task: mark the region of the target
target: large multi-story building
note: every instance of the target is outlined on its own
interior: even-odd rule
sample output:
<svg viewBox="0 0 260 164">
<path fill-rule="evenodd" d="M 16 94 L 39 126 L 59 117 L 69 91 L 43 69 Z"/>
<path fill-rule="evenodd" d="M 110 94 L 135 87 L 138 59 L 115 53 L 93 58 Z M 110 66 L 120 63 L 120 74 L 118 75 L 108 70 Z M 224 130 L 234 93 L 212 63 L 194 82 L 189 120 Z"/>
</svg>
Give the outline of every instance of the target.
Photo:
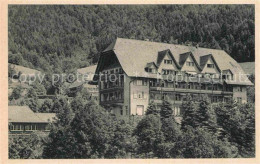
<svg viewBox="0 0 260 164">
<path fill-rule="evenodd" d="M 143 115 L 145 112 L 150 102 L 154 102 L 158 106 L 162 105 L 162 100 L 167 100 L 172 106 L 175 115 L 181 115 L 181 104 L 188 94 L 195 100 L 199 100 L 202 97 L 207 97 L 213 102 L 227 102 L 233 99 L 239 103 L 243 103 L 247 102 L 246 86 L 252 85 L 239 64 L 224 51 L 220 50 L 180 45 L 153 42 L 118 38 L 101 53 L 96 71 L 99 76 L 95 76 L 94 80 L 98 80 L 99 86 L 99 99 L 100 105 L 105 106 L 108 110 L 110 106 L 113 114 L 126 116 L 133 115 Z"/>
</svg>

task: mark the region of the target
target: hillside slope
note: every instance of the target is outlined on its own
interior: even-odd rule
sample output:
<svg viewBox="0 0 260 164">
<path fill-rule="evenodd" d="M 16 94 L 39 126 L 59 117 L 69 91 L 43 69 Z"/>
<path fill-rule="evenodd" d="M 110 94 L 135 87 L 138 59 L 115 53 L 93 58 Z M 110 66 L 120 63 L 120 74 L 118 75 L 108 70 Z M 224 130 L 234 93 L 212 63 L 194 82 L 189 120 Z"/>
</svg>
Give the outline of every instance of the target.
<svg viewBox="0 0 260 164">
<path fill-rule="evenodd" d="M 9 62 L 20 65 L 41 70 L 45 72 L 71 72 L 77 69 L 97 62 L 98 58 L 98 53 L 108 46 L 116 37 L 140 39 L 148 39 L 154 41 L 181 44 L 192 44 L 210 48 L 223 49 L 239 62 L 247 62 L 254 61 L 254 5 L 141 5 L 137 6 L 107 5 L 96 5 L 72 6 L 66 5 L 60 6 L 14 5 L 9 5 L 9 16 Z"/>
</svg>

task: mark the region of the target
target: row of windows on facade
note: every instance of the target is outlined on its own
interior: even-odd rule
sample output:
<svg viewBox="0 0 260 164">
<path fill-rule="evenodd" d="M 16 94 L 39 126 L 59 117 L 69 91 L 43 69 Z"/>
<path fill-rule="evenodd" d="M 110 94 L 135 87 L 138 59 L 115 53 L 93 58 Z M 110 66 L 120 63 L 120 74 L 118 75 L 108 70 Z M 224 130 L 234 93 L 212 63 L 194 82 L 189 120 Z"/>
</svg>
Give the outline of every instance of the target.
<svg viewBox="0 0 260 164">
<path fill-rule="evenodd" d="M 118 73 L 122 74 L 123 73 L 123 69 L 121 68 L 112 68 L 114 69 L 110 69 L 102 71 L 102 74 L 118 74 Z"/>
<path fill-rule="evenodd" d="M 217 90 L 222 91 L 223 89 L 223 86 L 218 84 L 203 84 L 195 83 L 189 82 L 191 83 L 179 82 L 166 82 L 160 83 L 160 81 L 155 80 L 151 80 L 151 86 L 154 87 L 162 87 L 177 88 L 188 89 L 192 89 L 213 90 Z M 101 82 L 101 89 L 105 89 L 113 87 L 118 86 L 123 86 L 123 82 L 121 81 L 120 85 L 117 84 L 119 83 L 113 82 Z M 147 79 L 140 79 L 138 80 L 134 80 L 133 84 L 135 85 L 142 86 L 147 86 Z M 232 91 L 232 87 L 230 86 L 225 88 L 224 89 L 226 91 Z M 243 92 L 242 86 L 240 86 L 237 91 Z"/>
<path fill-rule="evenodd" d="M 161 82 L 157 80 L 151 80 L 150 82 L 152 87 L 164 87 L 181 88 L 186 89 L 184 88 L 191 89 L 195 89 L 212 90 L 221 90 L 223 89 L 222 85 L 212 84 L 207 84 L 191 83 L 179 82 L 175 82 L 175 84 L 174 86 L 174 82 Z M 122 81 L 120 81 L 120 83 L 117 81 L 113 82 L 101 82 L 101 89 L 104 89 L 116 87 L 122 87 L 124 86 L 124 82 Z M 138 80 L 134 80 L 133 83 L 134 85 L 143 86 L 147 86 L 148 79 L 138 79 Z M 227 88 L 229 89 L 227 90 L 232 91 L 232 88 L 230 87 Z M 242 88 L 243 87 L 240 87 L 241 89 L 240 89 L 242 93 Z"/>
<path fill-rule="evenodd" d="M 232 93 L 232 86 L 227 86 L 223 88 L 223 85 L 219 84 L 203 84 L 195 83 L 189 82 L 191 83 L 180 82 L 176 83 L 178 82 L 172 83 L 174 82 L 167 82 L 161 83 L 154 81 L 151 82 L 151 87 L 161 87 L 170 88 L 183 89 L 187 89 L 204 90 L 208 90 L 223 91 L 224 88 L 224 91 L 231 91 Z M 242 90 L 241 91 L 242 93 Z"/>
<path fill-rule="evenodd" d="M 114 81 L 106 81 L 108 82 L 102 81 L 100 82 L 100 86 L 101 88 L 99 89 L 105 89 L 117 87 L 123 87 L 124 85 L 124 80 L 122 79 L 118 80 L 120 79 L 118 79 Z"/>
<path fill-rule="evenodd" d="M 164 64 L 173 64 L 173 60 L 165 59 L 164 62 Z M 186 61 L 186 66 L 195 66 L 195 63 L 193 62 Z M 207 64 L 207 67 L 210 68 L 215 68 L 215 65 L 213 64 Z"/>
<path fill-rule="evenodd" d="M 164 100 L 172 102 L 173 101 L 186 101 L 187 99 L 187 95 L 189 94 L 181 93 L 182 94 L 178 93 L 177 94 L 171 93 L 162 93 L 164 94 L 157 93 L 153 93 L 151 94 L 150 95 L 150 101 L 157 100 Z M 231 97 L 226 97 L 214 95 L 206 94 L 190 94 L 191 97 L 193 101 L 197 101 L 201 100 L 205 97 L 208 97 L 213 102 L 228 102 L 233 98 Z"/>
<path fill-rule="evenodd" d="M 162 69 L 162 75 L 167 75 L 182 76 L 192 77 L 203 78 L 220 78 L 220 74 L 214 73 L 199 73 L 193 72 L 191 75 L 189 72 L 183 71 L 177 71 L 169 69 Z M 223 80 L 225 77 L 225 79 L 227 78 L 231 78 L 231 76 L 224 74 L 226 75 L 222 75 Z"/>
<path fill-rule="evenodd" d="M 101 94 L 101 100 L 102 102 L 105 101 L 121 100 L 125 99 L 124 98 L 123 93 L 122 91 L 116 91 L 114 92 L 113 92 Z"/>
<path fill-rule="evenodd" d="M 145 114 L 144 107 L 143 105 L 136 105 L 135 112 L 134 110 L 133 115 L 137 115 L 141 116 Z M 181 112 L 180 107 L 176 106 L 174 107 L 172 107 L 174 117 L 175 116 L 180 116 L 181 114 Z M 123 109 L 120 109 L 120 115 L 129 115 L 128 110 L 128 109 L 125 110 L 125 114 Z M 112 111 L 114 110 L 112 110 L 111 113 L 116 113 Z"/>
<path fill-rule="evenodd" d="M 19 124 L 12 124 L 14 125 L 9 125 L 9 130 L 12 131 L 29 131 L 44 130 L 49 130 L 49 129 L 47 125 L 31 124 L 25 124 L 27 125 Z"/>
<path fill-rule="evenodd" d="M 217 79 L 221 77 L 220 74 L 216 73 L 198 73 L 194 72 L 194 74 L 190 74 L 185 71 L 177 71 L 170 69 L 162 69 L 162 73 L 160 74 L 164 75 L 168 75 L 181 76 L 185 76 L 201 78 L 217 78 Z M 234 80 L 233 79 L 232 75 L 228 74 L 222 74 L 222 79 L 230 80 Z M 149 70 L 146 72 L 152 73 L 156 73 L 156 70 L 151 68 L 146 69 Z"/>
</svg>

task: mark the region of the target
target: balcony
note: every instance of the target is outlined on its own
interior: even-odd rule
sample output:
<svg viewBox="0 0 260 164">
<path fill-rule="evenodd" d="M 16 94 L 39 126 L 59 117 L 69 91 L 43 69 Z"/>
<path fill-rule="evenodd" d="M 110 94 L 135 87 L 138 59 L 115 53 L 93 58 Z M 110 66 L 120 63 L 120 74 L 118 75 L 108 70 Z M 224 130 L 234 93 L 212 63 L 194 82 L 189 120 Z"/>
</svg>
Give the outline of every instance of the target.
<svg viewBox="0 0 260 164">
<path fill-rule="evenodd" d="M 124 86 L 114 86 L 112 87 L 100 89 L 100 92 L 104 93 L 107 92 L 118 90 L 123 90 L 124 88 Z"/>
<path fill-rule="evenodd" d="M 181 88 L 177 88 L 173 89 L 175 88 L 159 87 L 150 87 L 150 90 L 153 91 L 171 92 L 172 92 L 176 91 L 174 92 L 190 93 L 195 93 L 210 94 L 231 94 L 233 93 L 229 91 L 215 90 L 211 90 L 195 89 Z"/>
<path fill-rule="evenodd" d="M 223 94 L 233 95 L 233 92 L 231 91 L 222 91 L 222 95 Z"/>
<path fill-rule="evenodd" d="M 157 104 L 161 105 L 163 102 L 163 100 L 154 99 L 150 99 L 150 103 L 151 102 L 153 101 L 156 105 Z M 175 100 L 169 100 L 167 101 L 171 104 L 182 104 L 182 101 L 178 100 L 173 101 Z"/>
<path fill-rule="evenodd" d="M 100 105 L 107 105 L 112 104 L 123 105 L 121 104 L 125 101 L 122 99 L 116 99 L 112 100 L 100 101 Z"/>
</svg>

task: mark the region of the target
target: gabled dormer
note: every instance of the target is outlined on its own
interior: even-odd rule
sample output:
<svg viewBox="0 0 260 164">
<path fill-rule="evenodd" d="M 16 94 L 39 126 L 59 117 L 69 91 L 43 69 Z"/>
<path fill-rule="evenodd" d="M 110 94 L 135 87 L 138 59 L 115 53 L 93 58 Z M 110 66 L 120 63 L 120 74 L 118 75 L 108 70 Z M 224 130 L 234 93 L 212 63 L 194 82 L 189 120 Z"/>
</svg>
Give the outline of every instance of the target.
<svg viewBox="0 0 260 164">
<path fill-rule="evenodd" d="M 221 72 L 221 71 L 216 62 L 213 55 L 212 54 L 208 54 L 208 55 L 201 56 L 200 59 L 200 66 L 202 70 L 201 73 L 217 74 L 220 74 Z"/>
<path fill-rule="evenodd" d="M 160 72 L 162 74 L 168 74 L 172 73 L 171 74 L 175 72 L 179 71 L 180 67 L 176 60 L 175 59 L 173 55 L 169 49 L 166 50 L 158 52 L 157 61 L 158 72 Z"/>
<path fill-rule="evenodd" d="M 201 69 L 194 56 L 192 53 L 193 52 L 185 52 L 187 53 L 180 54 L 179 60 L 179 64 L 181 67 L 181 71 L 189 72 L 193 72 L 200 73 Z"/>
<path fill-rule="evenodd" d="M 150 62 L 149 64 L 148 62 L 145 68 L 145 71 L 149 73 L 155 73 L 153 74 L 157 73 L 158 66 L 157 68 L 157 66 L 154 62 Z"/>
<path fill-rule="evenodd" d="M 223 70 L 222 73 L 222 78 L 225 80 L 233 80 L 233 74 L 231 70 L 229 69 L 225 70 Z"/>
</svg>

